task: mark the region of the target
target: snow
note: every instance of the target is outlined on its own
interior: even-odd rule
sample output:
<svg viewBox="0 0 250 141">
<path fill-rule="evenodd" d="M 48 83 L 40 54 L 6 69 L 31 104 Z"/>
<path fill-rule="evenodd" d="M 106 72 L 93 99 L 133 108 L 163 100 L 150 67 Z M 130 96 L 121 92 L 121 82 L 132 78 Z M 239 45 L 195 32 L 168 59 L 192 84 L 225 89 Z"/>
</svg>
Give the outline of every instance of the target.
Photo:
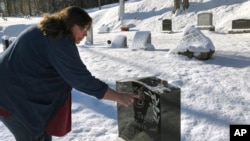
<svg viewBox="0 0 250 141">
<path fill-rule="evenodd" d="M 147 0 L 130 0 L 125 3 L 125 13 L 122 21 L 118 21 L 118 16 L 119 4 L 112 4 L 103 6 L 101 10 L 97 8 L 87 9 L 88 13 L 93 17 L 93 31 L 94 45 L 86 45 L 84 39 L 78 46 L 79 52 L 83 61 L 91 72 L 95 76 L 106 82 L 111 88 L 115 89 L 116 81 L 133 77 L 137 77 L 154 76 L 167 81 L 172 85 L 181 88 L 181 141 L 229 141 L 229 126 L 232 124 L 250 124 L 250 98 L 249 94 L 250 90 L 250 33 L 242 34 L 227 34 L 232 25 L 232 20 L 245 18 L 250 20 L 250 1 L 244 0 L 190 0 L 190 8 L 186 11 L 180 12 L 173 14 L 173 0 L 159 0 L 155 1 Z M 83 93 L 73 89 L 72 121 L 72 131 L 65 136 L 60 138 L 54 137 L 54 141 L 123 141 L 118 135 L 116 103 L 105 100 L 98 100 Z M 214 44 L 215 52 L 210 60 L 199 60 L 169 53 L 178 46 L 183 38 L 183 32 L 186 27 L 197 24 L 197 12 L 209 12 L 213 13 L 213 24 L 215 27 L 215 32 L 203 30 L 201 32 Z M 7 35 L 10 37 L 17 36 L 22 30 L 30 25 L 39 22 L 40 17 L 31 17 L 27 19 L 15 17 L 8 17 L 7 21 L 0 19 L 0 37 Z M 152 51 L 138 50 L 130 50 L 136 31 L 151 31 L 151 44 L 156 48 Z M 125 35 L 127 38 L 127 44 L 128 48 L 111 48 L 107 41 L 113 39 L 118 35 Z M 15 139 L 0 121 L 0 140 L 10 141 Z M 163 19 L 171 19 L 173 24 L 172 33 L 162 33 L 161 26 Z M 98 30 L 102 25 L 106 25 L 110 28 L 110 32 L 99 34 Z M 129 31 L 120 31 L 121 25 L 129 25 Z M 0 52 L 4 45 L 0 44 Z"/>
<path fill-rule="evenodd" d="M 176 48 L 171 50 L 170 52 L 176 53 L 180 52 L 184 52 L 188 50 L 189 51 L 196 53 L 205 52 L 209 52 L 210 50 L 214 51 L 215 49 L 215 48 L 211 40 L 207 37 L 198 29 L 193 26 L 189 26 L 184 29 L 183 33 L 182 37 L 183 36 L 179 44 Z"/>
</svg>

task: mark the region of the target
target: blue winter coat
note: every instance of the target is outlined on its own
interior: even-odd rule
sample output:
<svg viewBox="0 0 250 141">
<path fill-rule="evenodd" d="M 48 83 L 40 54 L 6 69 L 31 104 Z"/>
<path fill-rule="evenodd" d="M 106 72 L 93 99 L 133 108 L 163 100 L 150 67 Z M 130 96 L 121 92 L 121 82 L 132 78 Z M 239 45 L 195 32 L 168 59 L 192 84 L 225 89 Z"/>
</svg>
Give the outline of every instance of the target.
<svg viewBox="0 0 250 141">
<path fill-rule="evenodd" d="M 37 26 L 32 26 L 23 31 L 17 38 L 0 56 L 0 107 L 13 115 L 25 125 L 31 134 L 36 135 L 42 132 L 48 121 L 57 111 L 60 107 L 63 104 L 73 88 L 101 99 L 104 95 L 108 87 L 106 84 L 93 76 L 91 74 L 81 60 L 79 53 L 75 44 L 69 37 L 64 37 L 60 39 L 52 40 L 44 36 Z"/>
</svg>

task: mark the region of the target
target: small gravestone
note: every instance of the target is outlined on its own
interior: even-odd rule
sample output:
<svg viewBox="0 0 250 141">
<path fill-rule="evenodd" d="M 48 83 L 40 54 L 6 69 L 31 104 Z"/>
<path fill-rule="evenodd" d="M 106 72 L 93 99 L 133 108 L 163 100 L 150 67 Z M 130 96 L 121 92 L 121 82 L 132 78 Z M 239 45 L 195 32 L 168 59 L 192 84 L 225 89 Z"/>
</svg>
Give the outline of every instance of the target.
<svg viewBox="0 0 250 141">
<path fill-rule="evenodd" d="M 134 50 L 138 49 L 149 50 L 154 50 L 154 46 L 151 43 L 151 32 L 149 31 L 137 31 L 135 34 L 132 44 L 132 49 Z"/>
<path fill-rule="evenodd" d="M 232 23 L 232 30 L 228 32 L 231 33 L 250 33 L 250 19 L 236 19 L 238 20 L 233 20 Z"/>
<path fill-rule="evenodd" d="M 171 85 L 166 81 L 155 77 L 145 77 L 141 78 L 132 78 L 116 81 L 116 87 L 118 92 L 125 93 L 137 94 L 141 97 L 139 99 L 135 99 L 134 103 L 128 107 L 123 106 L 119 104 L 117 105 L 118 115 L 118 124 L 119 136 L 127 141 L 180 141 L 180 119 L 180 92 L 181 94 L 180 88 L 175 87 Z"/>
<path fill-rule="evenodd" d="M 232 29 L 246 29 L 246 28 L 250 29 L 250 20 L 248 19 L 239 19 L 237 20 L 233 20 L 232 23 Z"/>
<path fill-rule="evenodd" d="M 111 43 L 110 47 L 113 48 L 126 48 L 127 46 L 127 37 L 124 35 L 119 35 L 115 36 L 115 37 Z"/>
<path fill-rule="evenodd" d="M 211 13 L 199 13 L 197 17 L 198 17 L 197 24 L 197 28 L 201 30 L 207 30 L 214 31 L 215 29 L 215 27 L 213 25 L 213 14 Z"/>
<path fill-rule="evenodd" d="M 162 31 L 164 31 L 171 32 L 172 30 L 172 20 L 170 19 L 164 19 L 162 22 Z"/>
<path fill-rule="evenodd" d="M 2 36 L 2 37 L 3 50 L 6 50 L 9 46 L 10 45 L 9 38 L 8 36 Z"/>
<path fill-rule="evenodd" d="M 93 29 L 92 25 L 88 31 L 87 30 L 87 35 L 86 39 L 85 44 L 89 44 L 92 45 L 93 43 Z"/>
</svg>

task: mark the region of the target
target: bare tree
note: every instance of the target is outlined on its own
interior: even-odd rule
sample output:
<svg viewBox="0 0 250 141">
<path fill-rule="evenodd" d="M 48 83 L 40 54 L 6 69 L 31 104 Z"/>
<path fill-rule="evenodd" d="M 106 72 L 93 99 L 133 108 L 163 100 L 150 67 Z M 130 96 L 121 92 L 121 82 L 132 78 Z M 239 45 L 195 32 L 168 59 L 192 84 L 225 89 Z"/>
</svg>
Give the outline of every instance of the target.
<svg viewBox="0 0 250 141">
<path fill-rule="evenodd" d="M 29 0 L 28 1 L 29 11 L 29 15 L 32 15 L 31 5 L 31 1 Z"/>
<path fill-rule="evenodd" d="M 13 2 L 12 0 L 5 0 L 6 4 L 6 7 L 8 15 L 9 17 L 11 15 Z"/>
<path fill-rule="evenodd" d="M 101 0 L 98 0 L 99 11 L 100 9 L 101 11 Z"/>
<path fill-rule="evenodd" d="M 183 9 L 185 10 L 189 8 L 189 0 L 183 0 Z"/>
<path fill-rule="evenodd" d="M 172 12 L 175 13 L 179 8 L 180 10 L 180 6 L 181 0 L 174 0 L 174 8 Z"/>
</svg>

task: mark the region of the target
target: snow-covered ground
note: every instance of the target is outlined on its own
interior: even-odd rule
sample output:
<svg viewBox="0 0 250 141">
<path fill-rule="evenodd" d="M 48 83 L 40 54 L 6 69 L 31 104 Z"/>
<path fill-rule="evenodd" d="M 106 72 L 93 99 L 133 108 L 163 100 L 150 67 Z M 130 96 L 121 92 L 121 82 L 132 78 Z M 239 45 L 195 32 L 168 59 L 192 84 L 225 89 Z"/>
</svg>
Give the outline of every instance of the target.
<svg viewBox="0 0 250 141">
<path fill-rule="evenodd" d="M 104 5 L 101 10 L 95 9 L 86 9 L 93 18 L 93 29 L 94 45 L 86 45 L 85 39 L 78 45 L 80 54 L 84 63 L 85 63 L 92 74 L 104 81 L 111 87 L 115 89 L 115 81 L 123 79 L 133 77 L 155 76 L 161 79 L 167 80 L 171 84 L 181 88 L 181 141 L 229 141 L 229 124 L 250 124 L 250 82 L 250 33 L 244 34 L 226 34 L 231 28 L 232 20 L 244 18 L 250 19 L 250 1 L 246 0 L 190 0 L 190 8 L 186 11 L 176 14 L 172 14 L 173 4 L 173 0 L 159 0 L 155 1 L 147 0 L 130 0 L 125 3 L 125 14 L 122 22 L 118 20 L 118 4 Z M 109 101 L 96 99 L 73 89 L 73 96 L 72 115 L 73 117 L 72 130 L 69 134 L 61 138 L 54 138 L 54 140 L 67 141 L 123 141 L 118 135 L 116 103 Z M 213 13 L 213 24 L 215 27 L 215 32 L 205 31 L 201 32 L 212 41 L 215 48 L 215 52 L 211 59 L 203 61 L 192 58 L 170 54 L 169 51 L 176 48 L 182 41 L 184 28 L 188 25 L 197 25 L 197 12 L 209 12 Z M 39 22 L 40 17 L 32 17 L 29 20 L 15 17 L 8 17 L 7 21 L 0 20 L 0 25 L 2 28 L 0 35 L 16 36 L 25 28 L 29 25 Z M 151 31 L 151 42 L 155 49 L 154 51 L 132 50 L 132 44 L 136 31 Z M 128 48 L 110 48 L 106 40 L 112 40 L 119 35 L 126 35 Z M 173 33 L 161 33 L 162 19 L 172 19 L 173 25 Z M 0 140 L 9 141 L 14 140 L 11 134 L 1 122 L 0 124 Z M 106 24 L 110 29 L 110 33 L 105 33 L 99 34 L 97 29 Z M 130 25 L 130 31 L 123 32 L 119 30 L 122 25 Z M 0 52 L 4 45 L 0 44 Z"/>
</svg>

